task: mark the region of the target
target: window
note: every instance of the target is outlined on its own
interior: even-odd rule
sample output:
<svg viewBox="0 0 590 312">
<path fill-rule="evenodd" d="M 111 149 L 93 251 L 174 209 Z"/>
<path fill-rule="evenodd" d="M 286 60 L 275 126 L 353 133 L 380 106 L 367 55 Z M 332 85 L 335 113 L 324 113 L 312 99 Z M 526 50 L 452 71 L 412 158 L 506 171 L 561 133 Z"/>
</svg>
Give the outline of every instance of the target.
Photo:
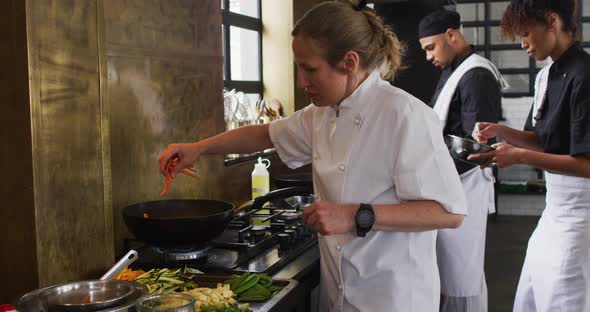
<svg viewBox="0 0 590 312">
<path fill-rule="evenodd" d="M 222 51 L 224 60 L 223 67 L 224 87 L 230 90 L 233 89 L 244 92 L 253 103 L 262 97 L 263 88 L 262 79 L 262 32 L 261 9 L 261 0 L 221 0 L 222 16 Z"/>
<path fill-rule="evenodd" d="M 504 11 L 510 1 L 502 0 L 455 0 L 455 8 L 462 18 L 463 32 L 467 40 L 475 46 L 477 53 L 489 59 L 497 65 L 500 71 L 511 86 L 508 90 L 504 90 L 504 97 L 532 96 L 534 92 L 534 82 L 537 72 L 548 62 L 538 62 L 528 57 L 525 51 L 521 49 L 519 41 L 513 42 L 502 39 L 500 33 L 500 21 Z M 578 0 L 580 14 L 579 29 L 583 39 L 582 43 L 585 49 L 590 52 L 590 0 Z"/>
</svg>

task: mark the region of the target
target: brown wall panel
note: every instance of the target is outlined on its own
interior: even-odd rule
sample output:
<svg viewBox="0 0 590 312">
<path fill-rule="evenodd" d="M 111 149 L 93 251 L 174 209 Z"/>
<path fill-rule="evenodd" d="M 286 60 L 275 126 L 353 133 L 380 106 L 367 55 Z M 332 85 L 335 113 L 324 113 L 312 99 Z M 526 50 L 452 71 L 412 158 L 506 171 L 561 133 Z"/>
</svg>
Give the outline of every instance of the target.
<svg viewBox="0 0 590 312">
<path fill-rule="evenodd" d="M 107 74 L 102 100 L 105 110 L 109 112 L 109 129 L 110 135 L 113 215 L 115 227 L 115 244 L 117 253 L 123 253 L 123 240 L 130 237 L 122 219 L 122 211 L 128 204 L 159 199 L 164 182 L 158 171 L 158 157 L 168 144 L 174 142 L 190 142 L 217 134 L 225 130 L 223 118 L 221 36 L 221 13 L 218 0 L 196 1 L 124 1 L 106 0 L 102 2 L 104 9 L 104 44 L 100 48 Z M 239 203 L 249 198 L 249 181 L 250 169 L 243 166 L 224 168 L 222 156 L 202 157 L 197 166 L 199 182 L 181 175 L 175 180 L 166 198 L 197 198 L 220 199 Z"/>
<path fill-rule="evenodd" d="M 98 50 L 96 21 L 97 9 L 95 1 L 42 0 L 28 0 L 27 5 L 27 20 L 29 35 L 29 49 L 31 80 L 31 122 L 33 130 L 33 143 L 35 203 L 36 208 L 38 264 L 40 286 L 84 278 L 95 277 L 112 263 L 113 251 L 112 242 L 105 240 L 111 230 L 111 224 L 105 217 L 102 152 L 100 124 Z"/>
</svg>

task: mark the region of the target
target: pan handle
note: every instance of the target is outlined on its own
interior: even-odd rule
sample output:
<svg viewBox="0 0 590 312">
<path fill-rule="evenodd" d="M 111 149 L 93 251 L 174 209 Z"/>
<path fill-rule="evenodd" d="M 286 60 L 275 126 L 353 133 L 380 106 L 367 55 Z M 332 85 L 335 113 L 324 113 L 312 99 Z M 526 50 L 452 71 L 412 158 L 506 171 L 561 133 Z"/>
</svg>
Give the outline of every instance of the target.
<svg viewBox="0 0 590 312">
<path fill-rule="evenodd" d="M 117 275 L 138 258 L 138 254 L 136 250 L 131 250 L 123 257 L 106 273 L 99 279 L 102 280 L 110 280 L 117 276 Z"/>
<path fill-rule="evenodd" d="M 285 198 L 288 197 L 300 195 L 308 195 L 314 192 L 308 187 L 296 186 L 294 187 L 289 187 L 275 190 L 270 192 L 265 195 L 257 197 L 254 201 L 251 207 L 251 210 L 260 209 L 262 208 L 264 204 L 275 199 Z"/>
</svg>

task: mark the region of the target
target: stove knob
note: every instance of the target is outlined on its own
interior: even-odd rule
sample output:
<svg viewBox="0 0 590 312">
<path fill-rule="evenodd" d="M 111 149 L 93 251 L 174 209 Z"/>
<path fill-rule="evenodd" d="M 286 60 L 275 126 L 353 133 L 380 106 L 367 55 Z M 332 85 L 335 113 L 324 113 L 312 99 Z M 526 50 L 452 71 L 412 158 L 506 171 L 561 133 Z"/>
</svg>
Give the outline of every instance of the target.
<svg viewBox="0 0 590 312">
<path fill-rule="evenodd" d="M 284 251 L 289 249 L 291 245 L 291 236 L 287 233 L 280 233 L 278 234 L 279 240 L 279 249 Z"/>
<path fill-rule="evenodd" d="M 291 239 L 292 244 L 293 243 L 297 242 L 297 241 L 299 238 L 297 234 L 296 230 L 291 229 L 287 229 L 283 232 L 289 235 Z"/>
<path fill-rule="evenodd" d="M 265 238 L 266 234 L 266 230 L 263 228 L 254 228 L 250 230 L 250 238 L 252 243 L 256 243 L 261 241 Z"/>
<path fill-rule="evenodd" d="M 312 232 L 311 227 L 307 224 L 303 224 L 302 227 L 302 235 L 304 238 L 308 238 L 312 236 Z"/>
<path fill-rule="evenodd" d="M 238 242 L 240 243 L 244 243 L 247 235 L 247 231 L 245 231 L 241 230 L 243 231 L 238 231 Z"/>
<path fill-rule="evenodd" d="M 298 238 L 299 239 L 303 238 L 304 234 L 304 230 L 303 225 L 299 224 L 289 227 L 291 229 L 295 230 L 296 234 L 296 235 Z"/>
<path fill-rule="evenodd" d="M 284 224 L 282 223 L 272 222 L 271 225 L 271 231 L 275 232 L 279 232 L 283 230 L 284 226 Z"/>
</svg>

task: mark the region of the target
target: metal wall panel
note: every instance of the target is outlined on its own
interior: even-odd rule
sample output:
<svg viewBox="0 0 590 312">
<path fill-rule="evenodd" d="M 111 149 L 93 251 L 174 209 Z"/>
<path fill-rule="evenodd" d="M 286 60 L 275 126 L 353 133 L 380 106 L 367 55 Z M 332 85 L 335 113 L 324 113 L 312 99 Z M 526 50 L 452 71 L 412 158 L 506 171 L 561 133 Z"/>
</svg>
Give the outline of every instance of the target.
<svg viewBox="0 0 590 312">
<path fill-rule="evenodd" d="M 104 44 L 99 47 L 102 57 L 101 62 L 107 71 L 102 99 L 104 110 L 109 112 L 110 156 L 112 179 L 112 200 L 115 229 L 115 244 L 117 253 L 123 252 L 123 239 L 130 237 L 122 218 L 122 211 L 128 204 L 157 199 L 165 183 L 158 170 L 158 157 L 168 144 L 174 142 L 190 142 L 208 137 L 224 131 L 222 92 L 221 14 L 218 0 L 198 1 L 169 1 L 151 0 L 133 1 L 103 0 Z M 196 181 L 181 175 L 174 181 L 166 198 L 203 198 L 220 199 L 239 202 L 249 195 L 249 172 L 244 169 L 224 168 L 221 156 L 211 157 L 207 156 L 198 161 L 197 169 L 202 180 Z"/>
<path fill-rule="evenodd" d="M 39 280 L 40 286 L 81 278 L 94 277 L 112 262 L 113 254 L 112 241 L 106 241 L 113 224 L 106 216 L 104 201 L 101 129 L 100 124 L 98 52 L 96 21 L 97 10 L 96 1 L 50 0 L 27 0 L 27 17 L 31 102 L 32 150 L 33 158 Z"/>
</svg>

